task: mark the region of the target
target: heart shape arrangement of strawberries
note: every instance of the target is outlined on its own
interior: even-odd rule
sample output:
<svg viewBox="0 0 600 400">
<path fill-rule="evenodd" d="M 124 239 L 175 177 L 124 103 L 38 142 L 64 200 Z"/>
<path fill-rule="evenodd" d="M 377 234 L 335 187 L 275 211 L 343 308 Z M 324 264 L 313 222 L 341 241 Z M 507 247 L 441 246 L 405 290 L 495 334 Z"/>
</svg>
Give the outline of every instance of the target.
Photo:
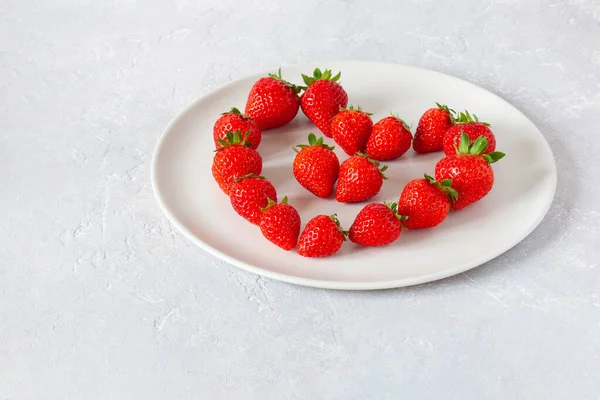
<svg viewBox="0 0 600 400">
<path fill-rule="evenodd" d="M 235 108 L 222 114 L 215 123 L 213 133 L 216 150 L 211 171 L 219 187 L 229 196 L 232 207 L 241 217 L 258 226 L 266 239 L 285 250 L 295 250 L 304 257 L 324 257 L 334 255 L 347 239 L 364 246 L 385 246 L 397 240 L 403 230 L 430 228 L 442 223 L 451 210 L 457 211 L 483 198 L 493 188 L 494 176 L 491 164 L 501 159 L 505 154 L 495 151 L 496 140 L 488 124 L 466 111 L 458 113 L 439 102 L 421 116 L 414 137 L 406 123 L 396 113 L 373 123 L 370 114 L 359 107 L 348 106 L 348 96 L 339 82 L 342 73 L 334 74 L 329 70 L 315 69 L 312 76 L 301 75 L 306 86 L 296 86 L 284 80 L 280 71 L 257 80 L 250 91 L 244 113 Z M 397 202 L 369 203 L 359 212 L 348 232 L 342 228 L 335 214 L 314 216 L 301 231 L 301 218 L 285 196 L 279 203 L 276 189 L 262 173 L 262 159 L 258 151 L 263 130 L 281 127 L 294 119 L 300 109 L 323 135 L 333 140 L 348 156 L 341 164 L 331 145 L 309 132 L 307 143 L 295 145 L 296 155 L 293 164 L 293 174 L 300 185 L 317 197 L 328 198 L 333 192 L 337 201 L 348 203 L 365 202 L 377 195 L 386 179 L 386 168 L 379 162 L 398 159 L 412 147 L 418 153 L 443 151 L 446 155 L 437 164 L 433 175 L 410 181 L 403 189 Z"/>
</svg>

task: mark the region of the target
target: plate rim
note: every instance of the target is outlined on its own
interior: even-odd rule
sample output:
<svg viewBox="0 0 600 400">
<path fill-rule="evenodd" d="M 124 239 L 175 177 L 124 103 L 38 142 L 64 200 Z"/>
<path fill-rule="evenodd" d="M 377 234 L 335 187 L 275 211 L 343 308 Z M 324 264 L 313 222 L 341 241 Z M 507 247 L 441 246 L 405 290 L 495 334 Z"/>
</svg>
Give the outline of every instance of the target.
<svg viewBox="0 0 600 400">
<path fill-rule="evenodd" d="M 217 87 L 197 98 L 176 115 L 163 130 L 153 150 L 151 169 L 151 182 L 154 195 L 162 211 L 170 222 L 184 237 L 203 250 L 215 257 L 229 264 L 242 270 L 272 279 L 301 286 L 325 289 L 362 291 L 360 290 L 374 290 L 398 288 L 416 285 L 439 280 L 462 273 L 482 265 L 505 253 L 520 243 L 536 229 L 546 216 L 554 200 L 557 186 L 557 169 L 555 156 L 548 142 L 540 130 L 529 117 L 509 102 L 495 93 L 471 82 L 452 75 L 434 70 L 391 62 L 355 60 L 338 60 L 337 61 L 313 62 L 281 66 L 284 68 L 311 68 L 316 64 L 324 65 L 345 63 L 393 66 L 441 75 L 449 79 L 456 80 L 482 90 L 502 101 L 526 118 L 536 129 L 546 146 L 552 158 L 552 195 L 548 197 L 540 215 L 523 234 L 503 247 L 501 251 L 483 255 L 458 267 L 447 269 L 437 272 L 415 277 L 392 280 L 365 282 L 353 282 L 304 278 L 271 271 L 249 264 L 216 249 L 206 243 L 193 234 L 181 224 L 167 205 L 162 195 L 158 189 L 157 172 L 158 166 L 158 155 L 166 139 L 176 124 L 201 102 L 215 93 L 237 84 L 243 80 L 265 76 L 271 71 L 265 71 L 244 76 Z"/>
</svg>

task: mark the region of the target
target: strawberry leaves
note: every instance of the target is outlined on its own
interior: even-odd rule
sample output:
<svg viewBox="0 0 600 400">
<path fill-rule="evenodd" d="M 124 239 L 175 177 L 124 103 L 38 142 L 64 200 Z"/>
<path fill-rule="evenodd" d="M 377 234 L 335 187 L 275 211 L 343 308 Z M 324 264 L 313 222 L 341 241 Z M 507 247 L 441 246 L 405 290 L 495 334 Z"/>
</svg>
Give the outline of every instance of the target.
<svg viewBox="0 0 600 400">
<path fill-rule="evenodd" d="M 399 221 L 404 221 L 408 219 L 408 216 L 405 216 L 398 214 L 398 203 L 394 202 L 390 202 L 384 201 L 384 203 L 383 204 L 387 206 L 389 210 L 390 210 Z"/>
<path fill-rule="evenodd" d="M 323 147 L 329 150 L 333 150 L 335 148 L 334 146 L 330 146 L 324 143 L 324 141 L 323 137 L 319 137 L 318 140 L 314 133 L 309 133 L 308 137 L 308 141 L 309 145 L 303 144 L 299 144 L 293 147 L 294 152 L 298 152 L 299 150 L 314 146 L 318 146 Z"/>
<path fill-rule="evenodd" d="M 488 144 L 487 139 L 482 136 L 479 136 L 470 146 L 469 153 L 471 154 L 478 155 L 484 152 L 487 148 Z M 464 132 L 461 134 L 465 135 Z"/>
<path fill-rule="evenodd" d="M 249 147 L 253 144 L 249 143 L 251 142 L 247 142 L 248 135 L 251 133 L 248 130 L 243 136 L 240 130 L 234 132 L 228 131 L 226 133 L 227 140 L 223 139 L 219 139 L 218 142 L 222 147 L 214 151 L 218 152 L 228 147 L 235 145 L 239 145 Z"/>
<path fill-rule="evenodd" d="M 262 179 L 266 179 L 265 177 L 261 175 L 257 175 L 253 173 L 250 173 L 242 176 L 236 177 L 234 179 L 235 182 L 238 182 L 248 178 L 255 178 Z"/>
<path fill-rule="evenodd" d="M 232 114 L 238 115 L 242 118 L 245 119 L 249 119 L 250 117 L 242 113 L 241 112 L 238 108 L 234 107 L 232 107 L 230 111 L 225 112 L 221 113 L 221 115 L 225 115 Z"/>
<path fill-rule="evenodd" d="M 390 112 L 390 115 L 396 119 L 400 122 L 401 122 L 403 126 L 406 130 L 410 132 L 411 128 L 403 119 L 399 117 L 399 114 Z"/>
<path fill-rule="evenodd" d="M 448 113 L 452 122 L 453 123 L 457 123 L 457 114 L 455 110 L 451 109 L 446 105 L 445 104 L 443 105 L 437 102 L 436 101 L 436 105 L 439 109 L 443 110 Z M 475 118 L 477 118 L 476 115 Z"/>
<path fill-rule="evenodd" d="M 263 212 L 263 213 L 273 206 L 278 205 L 276 204 L 278 203 L 270 198 L 267 199 L 268 202 L 267 206 L 263 208 L 261 208 L 261 212 Z M 284 197 L 279 204 L 288 204 L 288 198 L 289 197 L 285 196 Z"/>
<path fill-rule="evenodd" d="M 297 86 L 283 79 L 282 76 L 281 68 L 279 68 L 277 74 L 269 73 L 268 75 L 269 77 L 277 80 L 285 84 L 285 85 L 293 90 L 295 94 L 297 94 L 302 90 L 302 86 Z"/>
<path fill-rule="evenodd" d="M 460 112 L 457 117 L 453 119 L 454 123 L 457 124 L 478 123 L 488 126 L 490 126 L 490 124 L 486 122 L 479 121 L 478 117 L 474 113 L 471 117 L 471 115 L 466 109 L 464 112 Z"/>
<path fill-rule="evenodd" d="M 505 156 L 505 153 L 499 152 L 498 151 L 487 154 L 481 154 L 488 148 L 488 143 L 486 137 L 480 136 L 474 141 L 470 143 L 469 136 L 461 130 L 461 138 L 459 144 L 457 148 L 457 155 L 480 155 L 490 164 L 497 162 Z"/>
<path fill-rule="evenodd" d="M 350 111 L 357 111 L 366 114 L 370 116 L 374 114 L 372 113 L 363 111 L 361 106 L 354 107 L 353 105 L 348 106 L 350 107 L 345 108 L 341 106 L 339 108 L 339 112 L 346 111 L 352 110 Z"/>
<path fill-rule="evenodd" d="M 450 109 L 447 105 L 443 105 L 437 102 L 435 103 L 438 108 L 443 110 L 451 114 L 456 114 L 456 111 L 452 109 Z"/>
<path fill-rule="evenodd" d="M 312 77 L 302 74 L 303 81 L 308 87 L 313 83 L 318 80 L 328 80 L 333 82 L 337 82 L 341 76 L 341 72 L 338 72 L 338 74 L 332 77 L 332 70 L 326 69 L 323 73 L 318 67 L 313 71 L 313 75 Z M 306 87 L 301 88 L 306 90 Z"/>
<path fill-rule="evenodd" d="M 355 155 L 357 156 L 366 158 L 367 161 L 376 166 L 381 174 L 383 179 L 388 179 L 384 174 L 384 173 L 388 168 L 387 164 L 380 168 L 380 162 L 377 161 L 370 158 L 368 155 L 361 152 L 357 152 Z"/>
<path fill-rule="evenodd" d="M 339 233 L 343 233 L 342 234 L 345 242 L 347 239 L 347 237 L 349 233 L 349 231 L 344 231 L 337 217 L 337 214 L 333 214 L 328 217 L 337 225 Z"/>
<path fill-rule="evenodd" d="M 490 164 L 497 162 L 505 156 L 505 153 L 499 152 L 492 152 L 481 156 Z"/>
<path fill-rule="evenodd" d="M 439 182 L 429 175 L 424 173 L 424 178 L 431 184 L 435 186 L 443 192 L 445 193 L 451 203 L 458 200 L 459 194 L 455 189 L 451 187 L 453 181 L 449 179 L 445 179 Z"/>
</svg>

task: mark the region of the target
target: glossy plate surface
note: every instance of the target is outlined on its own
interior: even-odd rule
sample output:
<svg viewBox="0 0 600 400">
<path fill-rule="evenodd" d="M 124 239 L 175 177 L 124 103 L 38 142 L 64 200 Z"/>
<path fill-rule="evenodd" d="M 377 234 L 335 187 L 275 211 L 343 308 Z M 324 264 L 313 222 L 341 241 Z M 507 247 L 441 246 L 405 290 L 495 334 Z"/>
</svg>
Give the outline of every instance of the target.
<svg viewBox="0 0 600 400">
<path fill-rule="evenodd" d="M 394 112 L 415 129 L 422 112 L 439 102 L 457 110 L 467 109 L 489 123 L 497 138 L 497 149 L 508 155 L 494 166 L 495 187 L 483 200 L 449 216 L 442 225 L 428 230 L 404 232 L 396 243 L 382 248 L 362 248 L 348 241 L 336 256 L 324 259 L 309 259 L 281 250 L 263 238 L 258 227 L 246 222 L 232 210 L 227 196 L 218 188 L 211 174 L 213 152 L 212 127 L 219 114 L 235 106 L 243 110 L 249 90 L 256 79 L 266 73 L 233 82 L 197 100 L 172 122 L 161 137 L 155 150 L 152 171 L 153 187 L 160 206 L 170 220 L 188 239 L 213 255 L 247 271 L 291 283 L 324 288 L 359 290 L 389 288 L 418 284 L 443 278 L 471 269 L 503 253 L 521 241 L 541 222 L 551 203 L 556 185 L 556 165 L 551 151 L 541 132 L 521 112 L 499 97 L 471 83 L 440 73 L 401 65 L 369 62 L 333 62 L 282 68 L 284 78 L 301 85 L 301 73 L 309 74 L 317 66 L 342 72 L 341 83 L 349 95 L 349 104 L 360 105 L 376 121 Z M 292 123 L 279 129 L 265 132 L 259 150 L 263 158 L 263 174 L 276 186 L 280 200 L 285 194 L 300 213 L 303 225 L 314 215 L 337 213 L 344 229 L 348 229 L 363 204 L 340 204 L 332 198 L 325 200 L 314 197 L 296 182 L 292 174 L 293 144 L 306 143 L 309 132 L 321 133 L 300 112 Z M 405 184 L 412 179 L 422 177 L 425 172 L 433 175 L 434 166 L 444 153 L 418 155 L 411 150 L 399 159 L 388 163 L 387 180 L 378 196 L 370 201 L 397 201 Z M 341 162 L 348 157 L 339 149 L 335 149 Z"/>
</svg>

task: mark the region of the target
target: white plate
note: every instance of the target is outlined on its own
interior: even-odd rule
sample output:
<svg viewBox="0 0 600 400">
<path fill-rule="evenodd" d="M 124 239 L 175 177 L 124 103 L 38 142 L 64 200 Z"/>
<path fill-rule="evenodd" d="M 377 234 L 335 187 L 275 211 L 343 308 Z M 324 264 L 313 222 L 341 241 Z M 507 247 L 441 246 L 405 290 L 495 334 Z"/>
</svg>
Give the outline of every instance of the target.
<svg viewBox="0 0 600 400">
<path fill-rule="evenodd" d="M 359 290 L 389 288 L 418 284 L 443 278 L 471 269 L 503 253 L 521 241 L 541 222 L 551 203 L 556 185 L 556 165 L 551 151 L 541 132 L 520 112 L 501 98 L 473 84 L 441 73 L 393 64 L 369 62 L 331 62 L 283 68 L 283 77 L 295 83 L 301 84 L 300 73 L 310 73 L 316 66 L 342 72 L 341 83 L 349 95 L 349 104 L 362 106 L 377 121 L 392 112 L 397 113 L 414 129 L 421 114 L 437 101 L 457 110 L 467 109 L 489 123 L 497 138 L 497 149 L 508 155 L 494 166 L 495 187 L 483 200 L 449 216 L 444 223 L 433 229 L 403 232 L 397 243 L 381 248 L 363 248 L 347 241 L 337 255 L 323 259 L 310 259 L 280 249 L 263 238 L 258 227 L 246 222 L 232 210 L 227 196 L 218 188 L 211 174 L 213 151 L 212 127 L 219 114 L 235 106 L 243 110 L 249 90 L 255 80 L 265 73 L 231 83 L 197 100 L 170 124 L 158 142 L 153 158 L 152 181 L 158 202 L 172 223 L 191 241 L 215 256 L 245 270 L 271 278 L 296 284 L 326 288 Z M 341 204 L 332 199 L 318 199 L 302 188 L 292 175 L 293 145 L 306 142 L 308 132 L 321 133 L 300 113 L 288 126 L 265 133 L 259 151 L 263 158 L 263 174 L 276 186 L 280 200 L 285 194 L 298 210 L 304 224 L 314 215 L 337 213 L 344 229 L 348 229 L 363 204 Z M 390 162 L 382 190 L 372 201 L 397 200 L 405 184 L 412 179 L 422 177 L 425 172 L 433 175 L 434 166 L 444 153 L 418 155 L 411 150 L 400 159 Z M 348 157 L 335 148 L 341 161 Z"/>
</svg>

